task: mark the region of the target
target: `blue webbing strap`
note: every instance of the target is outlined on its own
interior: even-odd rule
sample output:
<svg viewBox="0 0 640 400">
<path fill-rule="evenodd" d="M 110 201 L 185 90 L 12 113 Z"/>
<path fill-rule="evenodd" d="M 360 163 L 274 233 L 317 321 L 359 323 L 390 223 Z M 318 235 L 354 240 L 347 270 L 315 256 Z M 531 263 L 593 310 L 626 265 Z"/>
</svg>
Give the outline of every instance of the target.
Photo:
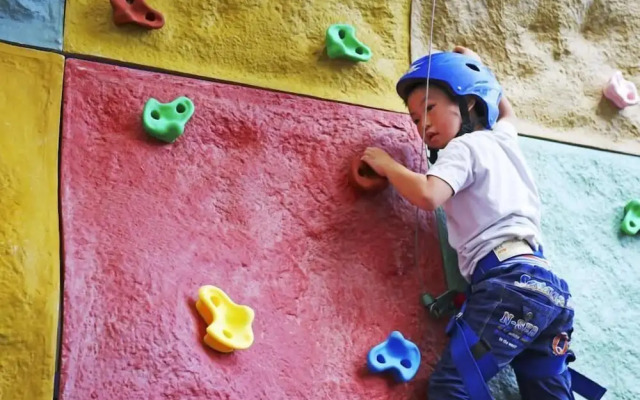
<svg viewBox="0 0 640 400">
<path fill-rule="evenodd" d="M 599 400 L 603 397 L 607 390 L 607 389 L 603 387 L 594 381 L 590 379 L 569 367 L 572 381 L 572 390 L 588 400 Z"/>
<path fill-rule="evenodd" d="M 477 336 L 462 319 L 455 317 L 451 320 L 448 330 L 451 335 L 451 339 L 450 348 L 452 359 L 463 381 L 468 394 L 475 400 L 493 400 L 482 372 L 470 349 L 479 341 Z M 483 364 L 485 375 L 493 376 L 498 371 L 498 367 L 490 353 L 485 356 L 491 360 Z M 495 368 L 495 372 L 491 374 L 491 367 Z"/>
<path fill-rule="evenodd" d="M 528 379 L 539 379 L 563 373 L 568 369 L 571 375 L 572 385 L 571 390 L 588 400 L 600 400 L 606 392 L 606 389 L 592 380 L 572 369 L 567 367 L 567 359 L 573 360 L 576 358 L 569 352 L 563 356 L 553 357 L 529 357 L 524 360 L 520 360 L 517 356 L 511 364 L 518 374 Z"/>
</svg>

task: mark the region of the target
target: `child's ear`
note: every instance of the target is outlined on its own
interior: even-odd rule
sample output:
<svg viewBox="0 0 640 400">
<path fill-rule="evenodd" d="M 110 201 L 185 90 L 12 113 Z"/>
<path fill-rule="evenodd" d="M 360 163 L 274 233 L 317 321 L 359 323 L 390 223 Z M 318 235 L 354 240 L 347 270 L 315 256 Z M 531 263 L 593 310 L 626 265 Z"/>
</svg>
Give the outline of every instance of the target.
<svg viewBox="0 0 640 400">
<path fill-rule="evenodd" d="M 473 109 L 476 104 L 476 100 L 475 96 L 469 95 L 467 97 L 466 95 L 466 100 L 469 113 Z"/>
</svg>

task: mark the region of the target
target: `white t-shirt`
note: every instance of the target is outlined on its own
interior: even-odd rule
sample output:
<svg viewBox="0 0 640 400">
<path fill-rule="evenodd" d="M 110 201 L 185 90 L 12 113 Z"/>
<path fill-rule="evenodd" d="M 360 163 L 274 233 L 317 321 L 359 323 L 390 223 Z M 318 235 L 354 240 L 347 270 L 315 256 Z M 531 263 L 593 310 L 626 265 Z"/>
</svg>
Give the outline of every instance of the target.
<svg viewBox="0 0 640 400">
<path fill-rule="evenodd" d="M 449 142 L 445 148 L 439 151 L 437 161 L 426 174 L 435 176 L 447 182 L 455 193 L 443 206 L 447 219 L 449 243 L 457 251 L 460 271 L 463 277 L 469 282 L 478 261 L 499 245 L 510 239 L 524 239 L 537 249 L 541 242 L 540 219 L 540 201 L 535 183 L 519 147 L 516 128 L 509 122 L 502 120 L 495 124 L 493 130 L 478 131 L 460 136 Z"/>
</svg>

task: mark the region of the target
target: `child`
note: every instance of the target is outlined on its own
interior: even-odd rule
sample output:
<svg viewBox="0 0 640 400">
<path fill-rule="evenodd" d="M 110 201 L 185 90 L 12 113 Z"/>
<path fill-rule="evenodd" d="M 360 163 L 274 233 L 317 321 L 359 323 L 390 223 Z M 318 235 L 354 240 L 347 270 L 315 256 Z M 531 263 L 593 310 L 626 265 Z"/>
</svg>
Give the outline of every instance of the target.
<svg viewBox="0 0 640 400">
<path fill-rule="evenodd" d="M 576 358 L 569 349 L 574 317 L 568 285 L 551 271 L 542 253 L 540 226 L 540 201 L 535 183 L 519 147 L 516 129 L 512 123 L 514 112 L 495 77 L 474 52 L 458 46 L 453 52 L 438 53 L 417 60 L 397 84 L 397 92 L 408 107 L 411 116 L 431 153 L 430 160 L 435 163 L 425 175 L 408 170 L 379 148 L 367 148 L 361 158 L 379 174 L 386 177 L 399 193 L 416 206 L 431 211 L 442 205 L 447 216 L 450 245 L 457 251 L 460 271 L 470 285 L 467 301 L 461 312 L 452 321 L 448 329 L 451 339 L 430 379 L 428 399 L 491 399 L 485 382 L 510 363 L 514 368 L 523 400 L 574 399 L 571 388 L 586 397 L 599 399 L 605 390 L 565 366 Z M 589 385 L 592 393 L 582 393 L 582 384 Z M 430 63 L 428 98 L 425 86 Z"/>
</svg>

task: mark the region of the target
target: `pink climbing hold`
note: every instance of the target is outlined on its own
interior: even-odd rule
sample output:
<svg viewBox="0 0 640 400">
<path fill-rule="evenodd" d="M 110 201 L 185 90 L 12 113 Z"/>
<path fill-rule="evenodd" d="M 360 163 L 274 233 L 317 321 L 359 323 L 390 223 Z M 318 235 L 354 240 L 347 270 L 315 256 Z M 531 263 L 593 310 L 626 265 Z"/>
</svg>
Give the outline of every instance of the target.
<svg viewBox="0 0 640 400">
<path fill-rule="evenodd" d="M 609 81 L 603 91 L 605 96 L 613 102 L 618 108 L 623 109 L 628 106 L 638 104 L 639 100 L 638 93 L 635 84 L 623 78 L 621 71 L 616 71 Z"/>
</svg>

